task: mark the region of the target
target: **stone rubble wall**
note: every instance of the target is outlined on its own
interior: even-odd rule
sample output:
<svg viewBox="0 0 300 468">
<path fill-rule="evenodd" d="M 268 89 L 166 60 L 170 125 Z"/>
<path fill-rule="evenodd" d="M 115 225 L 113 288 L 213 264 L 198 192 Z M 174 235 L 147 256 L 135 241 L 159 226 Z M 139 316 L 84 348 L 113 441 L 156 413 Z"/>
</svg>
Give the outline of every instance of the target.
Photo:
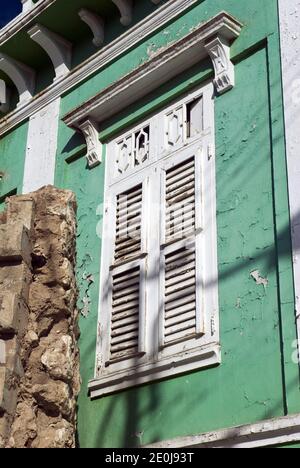
<svg viewBox="0 0 300 468">
<path fill-rule="evenodd" d="M 76 204 L 74 195 L 68 191 L 62 191 L 49 186 L 29 195 L 11 197 L 7 202 L 7 210 L 0 215 L 0 447 L 19 448 L 71 448 L 75 446 L 76 430 L 76 401 L 80 386 L 79 365 L 77 312 L 76 308 L 77 292 L 75 277 L 76 247 Z"/>
</svg>

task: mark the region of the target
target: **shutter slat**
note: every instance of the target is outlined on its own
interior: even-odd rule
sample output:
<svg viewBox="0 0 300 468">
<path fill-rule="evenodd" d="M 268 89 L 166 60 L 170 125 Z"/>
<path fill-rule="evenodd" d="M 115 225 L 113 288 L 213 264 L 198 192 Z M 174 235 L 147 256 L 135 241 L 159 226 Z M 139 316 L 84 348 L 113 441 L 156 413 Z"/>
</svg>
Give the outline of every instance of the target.
<svg viewBox="0 0 300 468">
<path fill-rule="evenodd" d="M 136 291 L 138 283 L 136 282 L 130 286 L 119 291 L 116 291 L 114 288 L 113 299 L 113 300 L 118 299 L 128 294 L 134 293 Z"/>
<path fill-rule="evenodd" d="M 115 312 L 112 316 L 112 323 L 115 323 L 123 319 L 129 319 L 135 315 L 138 315 L 139 313 L 139 309 L 137 308 L 130 308 L 130 309 L 116 313 Z"/>
<path fill-rule="evenodd" d="M 166 185 L 166 188 L 167 200 L 169 196 L 176 196 L 176 195 L 179 190 L 181 191 L 183 187 L 188 188 L 190 188 L 194 186 L 194 173 L 191 174 L 193 175 L 187 175 L 183 173 L 181 178 L 175 183 L 171 183 Z"/>
<path fill-rule="evenodd" d="M 112 308 L 110 338 L 110 360 L 126 359 L 134 354 L 138 353 L 139 343 L 139 318 L 140 296 L 140 266 L 128 267 L 129 268 L 121 273 L 112 273 Z M 124 248 L 114 254 L 116 258 L 119 254 L 119 252 L 123 254 L 125 249 Z"/>
<path fill-rule="evenodd" d="M 180 165 L 176 165 L 176 166 L 172 168 L 167 171 L 166 178 L 167 182 L 172 179 L 176 176 L 179 175 L 179 178 L 182 171 L 182 166 Z M 192 159 L 190 160 L 185 165 L 185 169 L 187 170 L 192 167 L 194 167 L 194 160 Z"/>
<path fill-rule="evenodd" d="M 134 327 L 133 331 L 127 331 L 127 333 L 125 333 L 120 329 L 116 331 L 112 332 L 111 337 L 112 335 L 111 343 L 112 347 L 117 344 L 123 343 L 125 342 L 127 343 L 133 340 L 138 340 L 138 324 Z"/>
<path fill-rule="evenodd" d="M 166 239 L 167 241 L 179 238 L 183 238 L 192 233 L 195 228 L 195 168 L 194 159 L 190 159 L 166 171 L 166 214 L 165 225 Z"/>
<path fill-rule="evenodd" d="M 168 293 L 175 292 L 190 286 L 193 286 L 195 283 L 195 270 L 193 270 L 188 272 L 184 275 L 174 277 L 169 280 L 166 279 L 166 283 L 165 294 L 168 295 Z"/>
<path fill-rule="evenodd" d="M 194 326 L 190 326 L 192 327 L 181 330 L 178 332 L 166 336 L 166 342 L 167 344 L 171 344 L 175 342 L 181 341 L 185 341 L 194 337 L 196 332 L 196 327 Z"/>
<path fill-rule="evenodd" d="M 117 215 L 119 218 L 123 216 L 126 213 L 137 212 L 141 210 L 142 206 L 142 197 L 143 196 L 139 195 L 136 200 L 137 201 L 133 201 L 131 200 L 129 205 L 128 207 L 128 202 L 122 209 L 118 204 Z"/>
<path fill-rule="evenodd" d="M 196 254 L 194 240 L 189 247 L 174 248 L 173 252 L 165 254 L 164 315 L 164 343 L 168 345 L 187 340 L 195 336 L 196 330 Z M 165 237 L 166 241 L 183 239 L 187 236 L 195 233 L 196 220 L 195 187 L 195 160 L 191 158 L 166 171 L 166 200 Z"/>
<path fill-rule="evenodd" d="M 174 201 L 175 199 L 180 197 L 180 196 L 184 195 L 184 198 L 188 198 L 186 197 L 189 196 L 194 193 L 194 180 L 187 184 L 183 184 L 185 185 L 181 187 L 176 190 L 175 189 L 169 192 L 167 196 L 166 197 L 168 204 L 174 203 Z"/>
<path fill-rule="evenodd" d="M 113 309 L 113 314 L 120 313 L 118 312 L 123 312 L 131 308 L 136 308 L 139 304 L 139 299 L 137 298 L 136 300 L 125 302 L 126 299 L 124 299 L 124 304 L 122 305 L 114 306 Z"/>
<path fill-rule="evenodd" d="M 174 278 L 179 278 L 183 275 L 188 274 L 194 272 L 195 274 L 195 264 L 193 259 L 192 261 L 183 265 L 178 266 L 168 271 L 166 271 L 166 275 L 165 276 L 166 280 L 170 280 Z"/>
<path fill-rule="evenodd" d="M 139 291 L 137 290 L 133 292 L 132 292 L 129 294 L 127 294 L 122 297 L 118 299 L 113 300 L 113 307 L 116 308 L 121 305 L 131 303 L 137 300 L 139 300 Z"/>
<path fill-rule="evenodd" d="M 167 304 L 190 295 L 195 291 L 195 281 L 191 282 L 193 283 L 190 287 L 183 289 L 185 290 L 180 290 L 176 292 L 169 293 L 165 293 L 165 299 Z"/>
<path fill-rule="evenodd" d="M 166 186 L 168 187 L 181 181 L 182 181 L 183 177 L 185 178 L 193 176 L 194 172 L 194 167 L 193 160 L 184 171 L 180 170 L 179 171 L 179 172 L 171 177 L 167 177 L 166 182 Z"/>
<path fill-rule="evenodd" d="M 178 316 L 176 321 L 175 319 L 173 325 L 165 325 L 165 332 L 166 336 L 169 336 L 174 334 L 185 330 L 189 330 L 195 328 L 196 323 L 195 318 L 190 316 L 192 314 L 187 314 L 190 318 L 187 320 L 183 318 L 181 321 Z"/>
<path fill-rule="evenodd" d="M 139 317 L 138 314 L 139 313 L 134 312 L 130 315 L 128 314 L 123 317 L 125 318 L 115 317 L 112 320 L 112 330 L 123 327 L 133 324 L 137 322 Z"/>
<path fill-rule="evenodd" d="M 117 196 L 116 227 L 115 252 L 115 261 L 125 260 L 140 252 L 141 248 L 141 234 L 142 212 L 142 184 L 141 184 Z"/>
<path fill-rule="evenodd" d="M 178 250 L 167 256 L 165 262 L 167 266 L 175 264 L 178 265 L 183 265 L 188 262 L 195 259 L 195 251 L 193 248 L 187 249 L 188 248 L 184 248 Z"/>
<path fill-rule="evenodd" d="M 186 305 L 184 304 L 189 304 L 195 301 L 196 300 L 196 296 L 194 293 L 193 295 L 182 297 L 178 299 L 168 303 L 165 303 L 165 310 L 166 312 L 171 311 L 177 308 Z"/>
<path fill-rule="evenodd" d="M 166 320 L 170 318 L 175 317 L 182 314 L 193 311 L 194 313 L 196 306 L 196 305 L 195 301 L 191 301 L 181 306 L 176 307 L 169 310 L 170 311 L 165 311 L 165 318 Z"/>
<path fill-rule="evenodd" d="M 137 274 L 132 274 L 130 278 L 131 279 L 129 279 L 125 281 L 123 277 L 118 280 L 116 276 L 114 279 L 114 291 L 118 291 L 126 288 L 134 284 L 139 283 L 139 272 L 135 273 Z"/>
</svg>

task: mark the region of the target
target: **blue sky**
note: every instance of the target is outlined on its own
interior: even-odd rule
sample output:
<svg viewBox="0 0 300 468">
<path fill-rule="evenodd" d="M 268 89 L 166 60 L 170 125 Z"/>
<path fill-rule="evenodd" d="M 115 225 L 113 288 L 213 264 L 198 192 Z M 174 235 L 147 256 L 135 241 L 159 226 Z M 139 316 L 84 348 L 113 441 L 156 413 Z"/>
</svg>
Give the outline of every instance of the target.
<svg viewBox="0 0 300 468">
<path fill-rule="evenodd" d="M 0 0 L 0 28 L 4 26 L 6 24 L 14 17 L 21 12 L 22 7 L 21 6 L 21 1 L 19 0 Z"/>
</svg>

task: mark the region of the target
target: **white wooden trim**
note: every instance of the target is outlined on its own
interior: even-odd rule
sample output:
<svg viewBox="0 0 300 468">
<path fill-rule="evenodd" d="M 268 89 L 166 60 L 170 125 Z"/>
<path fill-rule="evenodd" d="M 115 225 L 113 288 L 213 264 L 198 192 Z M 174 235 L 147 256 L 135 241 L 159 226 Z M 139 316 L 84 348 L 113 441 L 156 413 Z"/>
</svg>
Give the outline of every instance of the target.
<svg viewBox="0 0 300 468">
<path fill-rule="evenodd" d="M 198 0 L 173 0 L 162 5 L 154 12 L 113 41 L 90 57 L 84 62 L 69 73 L 67 76 L 56 81 L 38 95 L 33 97 L 27 106 L 13 111 L 0 120 L 0 136 L 7 132 L 43 107 L 71 89 L 125 53 L 135 45 L 154 33 L 166 24 L 172 21 L 183 13 L 187 9 L 196 4 Z M 34 17 L 57 0 L 42 0 L 27 14 L 21 19 L 19 17 L 0 32 L 0 46 L 16 32 L 24 27 L 28 27 Z"/>
<path fill-rule="evenodd" d="M 300 337 L 300 199 L 299 195 L 300 173 L 300 160 L 299 156 L 300 140 L 300 47 L 299 20 L 300 0 L 279 0 L 279 15 L 282 71 L 285 126 L 286 149 L 288 176 L 291 225 L 291 231 L 293 251 L 294 280 L 298 334 L 298 340 Z"/>
<path fill-rule="evenodd" d="M 209 144 L 214 147 L 214 114 L 213 83 L 203 84 L 200 90 L 191 92 L 175 104 L 161 110 L 144 122 L 128 130 L 108 143 L 106 162 L 105 211 L 103 231 L 103 247 L 105 254 L 102 258 L 100 288 L 98 338 L 95 379 L 89 385 L 92 398 L 115 392 L 121 389 L 220 363 L 218 319 L 218 275 L 216 257 L 215 162 L 213 157 L 208 159 L 203 148 Z M 162 197 L 161 188 L 161 173 L 166 168 L 188 159 L 195 157 L 195 180 L 199 185 L 198 196 L 202 199 L 197 206 L 200 213 L 198 224 L 203 216 L 207 225 L 199 237 L 196 232 L 196 256 L 200 263 L 204 257 L 207 266 L 200 269 L 201 282 L 207 286 L 207 290 L 198 296 L 196 311 L 204 316 L 203 325 L 198 321 L 201 329 L 205 334 L 194 336 L 184 342 L 184 347 L 179 343 L 170 343 L 161 350 L 159 345 L 162 341 L 160 330 L 163 299 L 161 287 L 162 281 L 160 269 L 161 247 L 165 225 L 160 225 L 161 221 L 160 213 Z M 108 364 L 111 315 L 111 286 L 110 271 L 122 272 L 130 269 L 139 264 L 141 271 L 140 331 L 143 335 L 146 329 L 146 337 L 141 339 L 140 355 L 127 358 L 121 362 L 112 362 Z M 116 220 L 116 196 L 139 184 L 143 184 L 143 192 L 141 254 L 130 261 L 122 262 L 121 266 L 113 264 Z M 204 114 L 204 130 L 195 137 L 184 138 L 173 148 L 167 148 L 163 145 L 165 128 L 161 125 L 170 109 L 182 107 L 201 95 L 203 100 Z M 149 159 L 132 170 L 126 171 L 116 177 L 117 144 L 149 124 L 150 130 L 150 150 Z M 173 245 L 164 248 L 164 252 L 175 250 Z M 183 246 L 189 243 L 191 239 L 182 239 Z M 215 330 L 209 326 L 214 319 Z M 181 240 L 177 242 L 175 247 L 179 248 Z M 209 284 L 208 279 L 214 281 Z M 106 237 L 109 232 L 111 237 Z"/>
<path fill-rule="evenodd" d="M 26 8 L 21 14 L 16 17 L 1 29 L 0 30 L 0 47 L 6 42 L 14 35 L 24 28 L 25 29 L 29 27 L 32 22 L 38 15 L 46 10 L 50 6 L 58 0 L 39 0 L 39 2 L 32 5 L 32 8 Z M 28 4 L 28 0 L 25 0 L 24 3 L 27 2 Z"/>
<path fill-rule="evenodd" d="M 102 91 L 94 97 L 67 114 L 63 118 L 64 122 L 69 126 L 78 127 L 81 120 L 90 117 L 99 122 L 109 118 L 136 101 L 195 64 L 208 55 L 208 50 L 206 44 L 211 38 L 217 36 L 225 41 L 231 41 L 239 36 L 242 25 L 234 18 L 225 12 L 222 12 L 210 20 L 204 23 L 181 39 L 164 48 L 145 63 L 133 71 Z M 232 84 L 225 89 L 231 89 Z M 229 49 L 227 46 L 227 51 L 229 54 Z"/>
<path fill-rule="evenodd" d="M 22 193 L 29 193 L 38 189 L 45 185 L 54 184 L 58 128 L 59 120 L 60 98 L 54 101 L 31 117 L 29 121 L 26 152 Z"/>
<path fill-rule="evenodd" d="M 33 0 L 21 0 L 22 5 L 23 5 L 22 9 L 23 13 L 24 13 L 28 11 L 34 7 L 34 5 Z"/>
<path fill-rule="evenodd" d="M 251 424 L 240 426 L 236 426 L 224 429 L 191 436 L 180 437 L 151 444 L 144 446 L 144 448 L 152 448 L 157 449 L 164 448 L 168 449 L 177 448 L 255 448 L 273 446 L 278 446 L 283 444 L 300 442 L 300 414 L 293 415 L 266 420 Z"/>
<path fill-rule="evenodd" d="M 200 348 L 190 353 L 184 353 L 174 356 L 170 361 L 169 357 L 153 363 L 144 364 L 139 366 L 134 366 L 134 359 L 132 362 L 133 365 L 127 369 L 118 371 L 119 372 L 95 379 L 89 382 L 88 388 L 92 399 L 96 398 L 119 391 L 123 389 L 155 381 L 186 372 L 192 371 L 196 369 L 214 366 L 221 362 L 221 353 L 218 343 L 214 343 L 204 347 Z"/>
</svg>

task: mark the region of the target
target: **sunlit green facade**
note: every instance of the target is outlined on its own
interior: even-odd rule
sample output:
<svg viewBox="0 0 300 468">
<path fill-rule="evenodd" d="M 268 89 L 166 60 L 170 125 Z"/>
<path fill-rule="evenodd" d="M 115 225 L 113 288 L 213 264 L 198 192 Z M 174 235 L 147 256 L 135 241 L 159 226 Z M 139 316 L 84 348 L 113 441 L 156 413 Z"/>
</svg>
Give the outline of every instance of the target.
<svg viewBox="0 0 300 468">
<path fill-rule="evenodd" d="M 56 186 L 74 191 L 78 202 L 77 273 L 79 291 L 80 327 L 80 343 L 82 386 L 78 404 L 78 447 L 136 447 L 175 438 L 194 435 L 300 413 L 299 366 L 292 358 L 297 338 L 291 231 L 285 136 L 278 5 L 277 0 L 200 0 L 192 2 L 166 24 L 137 41 L 122 54 L 62 93 L 61 98 L 54 182 Z M 88 394 L 88 383 L 94 377 L 100 273 L 101 241 L 96 232 L 103 215 L 99 209 L 104 199 L 105 163 L 90 170 L 85 162 L 86 144 L 82 135 L 66 125 L 62 120 L 65 115 L 150 59 L 149 50 L 155 52 L 188 34 L 194 28 L 217 15 L 224 10 L 243 24 L 241 33 L 230 49 L 235 71 L 235 87 L 229 92 L 215 96 L 218 280 L 220 324 L 220 341 L 222 360 L 220 365 L 121 391 L 109 396 L 91 400 Z M 109 48 L 110 43 L 171 1 L 163 1 L 156 5 L 148 0 L 135 1 L 132 23 L 126 27 L 120 24 L 118 10 L 110 0 L 56 0 L 34 20 L 73 42 L 72 70 L 99 53 L 92 43 L 91 31 L 80 21 L 77 12 L 83 5 L 104 16 L 106 21 L 104 48 Z M 101 124 L 99 136 L 104 145 L 104 160 L 106 156 L 105 144 L 111 137 L 180 96 L 214 77 L 212 62 L 206 58 Z M 28 116 L 3 133 L 0 140 L 0 208 L 8 194 L 22 193 L 28 129 Z M 53 82 L 53 67 L 44 51 L 29 39 L 26 30 L 22 29 L 0 44 L 0 51 L 34 68 L 37 72 L 36 93 L 43 93 Z M 12 112 L 17 100 L 16 89 L 5 73 L 0 72 L 0 78 L 5 80 L 12 89 Z M 268 285 L 255 281 L 250 274 L 257 269 Z"/>
</svg>

